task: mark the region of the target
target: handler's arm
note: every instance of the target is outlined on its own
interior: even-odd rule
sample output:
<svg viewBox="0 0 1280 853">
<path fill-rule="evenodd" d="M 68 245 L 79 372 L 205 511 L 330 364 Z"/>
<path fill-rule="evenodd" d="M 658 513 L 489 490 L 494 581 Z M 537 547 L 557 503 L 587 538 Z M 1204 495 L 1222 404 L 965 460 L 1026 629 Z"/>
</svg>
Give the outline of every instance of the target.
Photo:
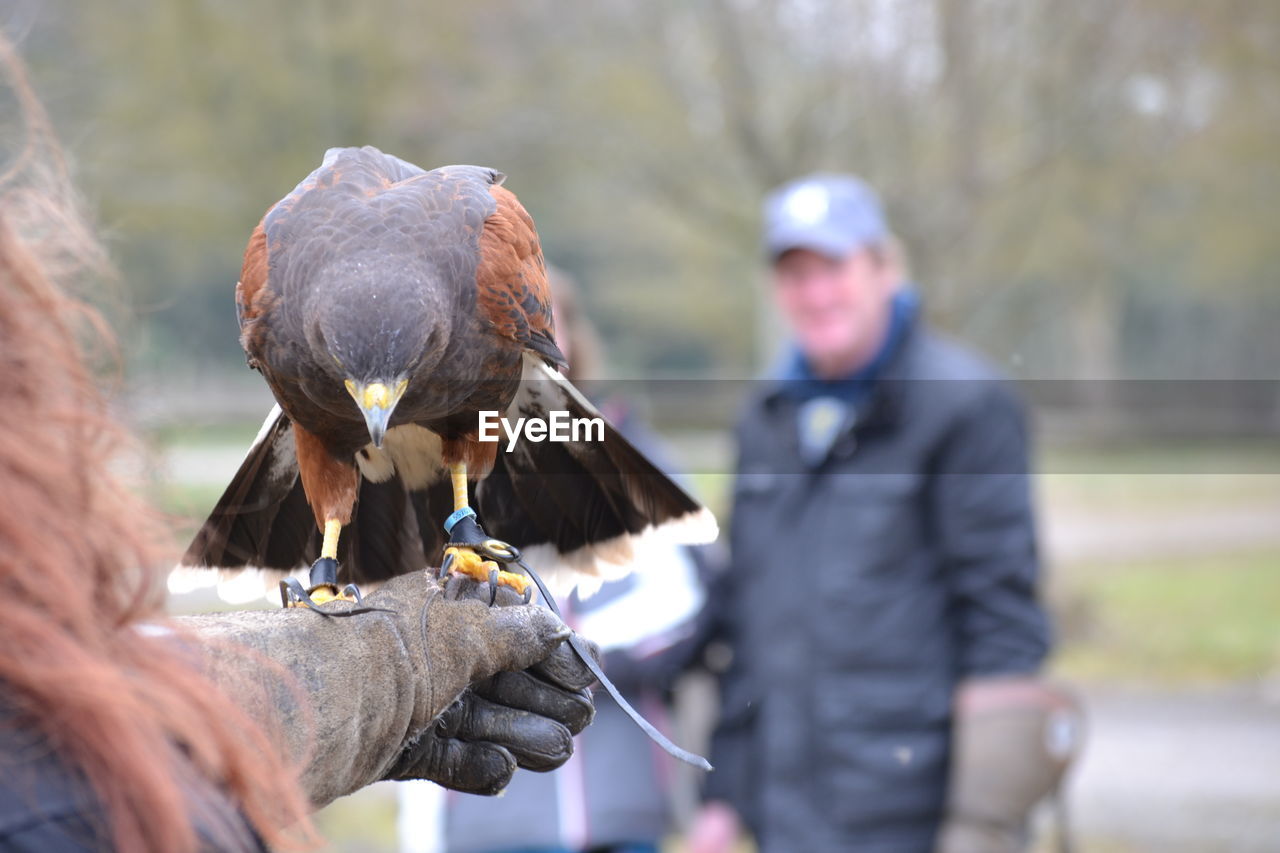
<svg viewBox="0 0 1280 853">
<path fill-rule="evenodd" d="M 549 610 L 535 606 L 487 606 L 487 596 L 456 601 L 454 586 L 447 596 L 433 579 L 419 574 L 393 579 L 366 599 L 366 605 L 387 610 L 331 619 L 305 609 L 242 612 L 183 619 L 206 643 L 212 678 L 269 730 L 280 734 L 282 751 L 300 763 L 302 782 L 316 808 L 382 778 L 428 778 L 446 786 L 477 793 L 497 793 L 507 784 L 517 765 L 546 770 L 563 763 L 572 752 L 571 734 L 583 729 L 594 713 L 586 688 L 593 679 L 563 642 L 569 631 Z M 333 602 L 324 609 L 351 609 L 350 603 Z"/>
<path fill-rule="evenodd" d="M 1027 429 L 1022 409 L 1012 390 L 1002 383 L 984 382 L 981 396 L 968 407 L 939 453 L 933 483 L 933 514 L 946 564 L 947 580 L 951 593 L 951 623 L 956 635 L 959 678 L 1035 673 L 1045 656 L 1049 644 L 1047 619 L 1037 597 L 1039 566 L 1030 489 Z"/>
</svg>

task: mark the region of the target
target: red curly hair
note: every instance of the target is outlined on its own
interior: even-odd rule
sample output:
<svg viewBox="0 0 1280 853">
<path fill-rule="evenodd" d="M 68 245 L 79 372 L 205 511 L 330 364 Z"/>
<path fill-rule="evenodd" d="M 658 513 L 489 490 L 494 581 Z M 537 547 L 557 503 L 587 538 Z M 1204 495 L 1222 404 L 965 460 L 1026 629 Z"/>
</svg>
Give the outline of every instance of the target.
<svg viewBox="0 0 1280 853">
<path fill-rule="evenodd" d="M 66 764 L 84 773 L 103 807 L 116 850 L 179 853 L 198 849 L 189 779 L 193 770 L 226 793 L 261 836 L 278 843 L 278 825 L 292 825 L 295 838 L 313 838 L 295 771 L 286 766 L 266 733 L 203 676 L 182 642 L 137 629 L 140 620 L 163 625 L 164 577 L 173 555 L 157 544 L 169 539 L 159 518 L 117 480 L 109 464 L 127 443 L 86 365 L 86 343 L 110 341 L 98 316 L 63 288 L 101 270 L 99 246 L 78 213 L 56 142 L 11 45 L 0 34 L 0 59 L 25 121 L 19 153 L 0 176 L 0 581 L 5 607 L 0 622 L 0 680 L 12 715 L 45 736 Z"/>
</svg>

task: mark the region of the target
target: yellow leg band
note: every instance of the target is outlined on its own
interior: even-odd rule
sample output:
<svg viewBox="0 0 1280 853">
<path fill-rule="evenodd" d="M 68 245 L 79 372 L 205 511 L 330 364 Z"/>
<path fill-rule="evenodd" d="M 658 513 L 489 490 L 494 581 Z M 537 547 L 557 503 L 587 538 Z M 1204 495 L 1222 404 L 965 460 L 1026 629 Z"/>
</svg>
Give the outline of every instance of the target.
<svg viewBox="0 0 1280 853">
<path fill-rule="evenodd" d="M 455 512 L 468 506 L 467 466 L 465 462 L 460 461 L 452 464 L 450 470 L 452 483 L 454 506 Z"/>
<path fill-rule="evenodd" d="M 330 519 L 325 522 L 321 558 L 337 559 L 338 543 L 342 526 L 341 522 L 335 519 Z"/>
</svg>

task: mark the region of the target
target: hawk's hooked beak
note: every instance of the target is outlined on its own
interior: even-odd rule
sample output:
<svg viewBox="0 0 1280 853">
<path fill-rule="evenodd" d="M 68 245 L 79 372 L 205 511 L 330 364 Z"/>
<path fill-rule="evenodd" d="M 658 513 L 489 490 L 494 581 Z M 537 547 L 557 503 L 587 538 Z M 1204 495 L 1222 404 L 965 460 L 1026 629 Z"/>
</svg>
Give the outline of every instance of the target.
<svg viewBox="0 0 1280 853">
<path fill-rule="evenodd" d="M 375 382 L 364 384 L 347 379 L 344 384 L 348 392 L 356 402 L 364 417 L 372 441 L 376 448 L 381 448 L 391 414 L 406 390 L 408 380 L 401 380 L 392 388 L 381 382 Z"/>
</svg>

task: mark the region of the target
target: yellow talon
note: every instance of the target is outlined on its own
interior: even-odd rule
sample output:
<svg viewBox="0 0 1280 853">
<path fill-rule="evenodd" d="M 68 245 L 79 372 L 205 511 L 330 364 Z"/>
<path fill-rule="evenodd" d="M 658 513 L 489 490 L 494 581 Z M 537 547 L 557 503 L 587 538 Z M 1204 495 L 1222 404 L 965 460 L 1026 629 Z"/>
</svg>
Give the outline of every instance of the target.
<svg viewBox="0 0 1280 853">
<path fill-rule="evenodd" d="M 355 590 L 354 586 L 349 586 L 345 591 L 332 584 L 321 584 L 304 591 L 312 604 L 319 605 L 336 600 L 360 603 L 357 589 L 355 594 L 351 594 L 350 590 Z M 299 608 L 307 606 L 302 600 L 290 597 L 290 595 L 282 591 L 285 608 Z"/>
<path fill-rule="evenodd" d="M 323 604 L 329 601 L 341 599 L 342 597 L 336 588 L 328 585 L 323 585 L 311 590 L 310 595 L 313 602 L 317 604 Z"/>
<path fill-rule="evenodd" d="M 492 571 L 497 571 L 497 584 L 510 587 L 522 596 L 531 582 L 523 575 L 501 570 L 496 562 L 486 559 L 473 549 L 464 545 L 448 546 L 444 552 L 446 560 L 451 557 L 449 573 L 466 575 L 481 583 L 488 582 Z M 468 507 L 468 492 L 467 467 L 465 462 L 461 461 L 449 465 L 455 512 Z"/>
<path fill-rule="evenodd" d="M 501 570 L 496 562 L 484 559 L 481 555 L 472 549 L 464 546 L 449 546 L 444 553 L 446 559 L 452 557 L 450 564 L 450 573 L 466 575 L 481 583 L 488 582 L 491 572 L 496 570 L 498 574 L 498 584 L 510 587 L 522 596 L 531 581 L 524 575 Z"/>
<path fill-rule="evenodd" d="M 323 537 L 320 557 L 313 563 L 309 577 L 311 587 L 304 589 L 295 580 L 291 587 L 287 578 L 281 581 L 281 593 L 284 607 L 312 606 L 335 600 L 349 601 L 357 604 L 361 601 L 358 588 L 350 584 L 340 590 L 336 582 L 339 567 L 337 561 L 338 546 L 343 523 L 336 518 L 327 518 L 323 525 Z"/>
<path fill-rule="evenodd" d="M 446 558 L 451 557 L 450 568 L 451 573 L 467 575 L 480 582 L 488 581 L 490 571 L 500 568 L 496 562 L 485 559 L 473 549 L 463 546 L 449 546 L 444 553 Z"/>
</svg>

